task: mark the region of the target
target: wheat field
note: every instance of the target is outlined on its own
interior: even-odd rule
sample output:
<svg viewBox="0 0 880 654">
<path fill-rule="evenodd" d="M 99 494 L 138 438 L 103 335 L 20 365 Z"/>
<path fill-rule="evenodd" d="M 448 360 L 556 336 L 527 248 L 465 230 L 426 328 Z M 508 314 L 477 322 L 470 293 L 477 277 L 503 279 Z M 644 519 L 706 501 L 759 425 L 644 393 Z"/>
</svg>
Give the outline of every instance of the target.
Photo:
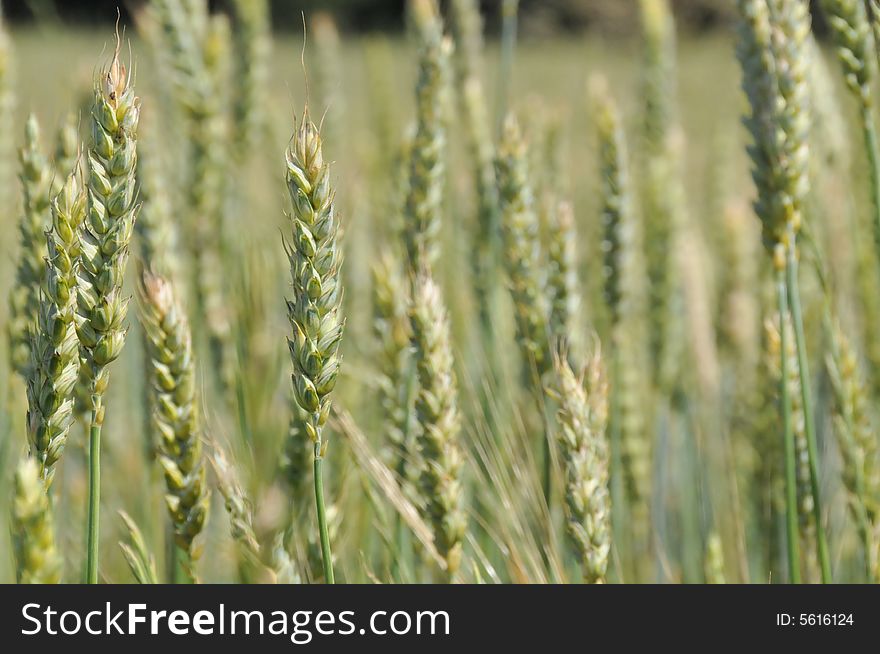
<svg viewBox="0 0 880 654">
<path fill-rule="evenodd" d="M 0 449 L 0 581 L 27 583 L 811 583 L 880 581 L 880 468 L 876 402 L 880 395 L 880 176 L 875 112 L 880 6 L 855 0 L 822 0 L 828 32 L 814 37 L 807 3 L 797 0 L 739 0 L 736 30 L 678 35 L 668 0 L 639 0 L 635 36 L 575 35 L 516 38 L 514 14 L 488 39 L 474 0 L 410 1 L 404 34 L 339 32 L 328 12 L 305 16 L 303 33 L 272 32 L 265 1 L 234 0 L 214 14 L 203 0 L 152 0 L 119 30 L 4 24 L 0 43 L 0 263 L 2 346 Z"/>
</svg>

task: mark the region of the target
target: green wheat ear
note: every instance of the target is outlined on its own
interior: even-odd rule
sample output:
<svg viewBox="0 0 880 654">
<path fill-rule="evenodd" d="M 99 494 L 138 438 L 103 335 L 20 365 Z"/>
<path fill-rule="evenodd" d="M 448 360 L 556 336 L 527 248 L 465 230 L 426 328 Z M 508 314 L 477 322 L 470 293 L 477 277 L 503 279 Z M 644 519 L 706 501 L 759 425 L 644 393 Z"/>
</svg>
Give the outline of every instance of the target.
<svg viewBox="0 0 880 654">
<path fill-rule="evenodd" d="M 143 268 L 140 273 L 137 287 L 141 320 L 148 342 L 150 384 L 152 393 L 153 423 L 158 436 L 158 460 L 164 472 L 167 492 L 165 498 L 173 527 L 175 543 L 188 556 L 187 569 L 193 574 L 192 565 L 201 553 L 196 539 L 202 532 L 208 516 L 210 497 L 207 486 L 205 461 L 202 452 L 199 412 L 196 396 L 195 365 L 188 323 L 170 281 Z"/>
<path fill-rule="evenodd" d="M 338 242 L 339 225 L 334 206 L 334 194 L 330 184 L 330 167 L 323 157 L 320 132 L 306 112 L 296 130 L 286 158 L 288 190 L 292 209 L 290 215 L 292 234 L 285 244 L 293 285 L 293 297 L 287 302 L 288 316 L 292 330 L 288 343 L 294 368 L 293 383 L 297 404 L 309 415 L 305 431 L 322 456 L 326 444 L 322 439 L 322 431 L 330 410 L 330 394 L 336 383 L 340 363 L 338 352 L 343 326 L 340 310 L 342 291 L 339 273 L 343 255 Z"/>
<path fill-rule="evenodd" d="M 410 315 L 419 385 L 415 405 L 418 427 L 416 439 L 422 465 L 419 481 L 426 517 L 433 526 L 435 545 L 445 564 L 445 572 L 449 580 L 453 579 L 461 564 L 463 543 L 466 527 L 466 518 L 462 507 L 463 496 L 460 476 L 464 461 L 460 443 L 460 417 L 449 321 L 440 288 L 427 273 L 423 273 L 414 283 Z"/>
<path fill-rule="evenodd" d="M 51 483 L 55 464 L 63 452 L 73 418 L 74 390 L 78 380 L 80 364 L 80 346 L 76 332 L 75 318 L 78 292 L 77 267 L 80 245 L 78 234 L 86 214 L 86 196 L 75 173 L 70 175 L 51 204 L 52 226 L 45 236 L 47 247 L 44 278 L 40 298 L 38 320 L 31 334 L 31 361 L 28 371 L 27 387 L 28 409 L 28 434 L 32 453 L 40 464 L 40 473 L 47 486 Z"/>
<path fill-rule="evenodd" d="M 290 220 L 291 234 L 284 244 L 289 263 L 293 294 L 287 301 L 287 310 L 291 331 L 288 346 L 293 366 L 292 382 L 295 400 L 303 415 L 297 426 L 308 438 L 309 443 L 298 443 L 304 449 L 311 443 L 313 454 L 313 476 L 323 572 L 325 583 L 334 583 L 333 561 L 327 515 L 332 516 L 335 507 L 325 508 L 323 488 L 323 462 L 327 445 L 324 428 L 330 413 L 331 394 L 336 384 L 340 366 L 339 345 L 344 329 L 341 315 L 342 287 L 340 272 L 342 253 L 339 243 L 339 226 L 334 204 L 334 193 L 330 181 L 330 167 L 323 157 L 321 137 L 317 126 L 312 122 L 306 109 L 300 122 L 295 126 L 293 138 L 286 154 L 286 183 L 291 203 Z M 294 455 L 292 461 L 300 460 Z"/>
<path fill-rule="evenodd" d="M 404 237 L 411 273 L 416 274 L 426 266 L 434 266 L 440 254 L 439 240 L 441 227 L 442 201 L 445 184 L 445 164 L 446 132 L 443 113 L 450 73 L 451 41 L 443 35 L 442 23 L 432 10 L 419 19 L 419 72 L 416 90 L 416 107 L 417 127 L 411 150 L 409 172 L 409 185 L 404 208 Z"/>
<path fill-rule="evenodd" d="M 557 436 L 564 465 L 565 485 L 566 529 L 580 557 L 584 581 L 588 583 L 604 583 L 611 547 L 611 503 L 609 485 L 610 452 L 606 434 L 608 411 L 608 387 L 598 347 L 579 377 L 574 373 L 563 355 L 557 357 L 555 363 L 556 378 L 555 393 L 559 405 L 558 414 L 559 429 Z"/>
<path fill-rule="evenodd" d="M 52 515 L 48 496 L 43 482 L 40 478 L 39 466 L 33 458 L 27 457 L 18 466 L 15 473 L 12 509 L 12 524 L 13 544 L 17 569 L 17 582 L 24 584 L 49 584 L 60 583 L 62 560 L 56 547 Z"/>
<path fill-rule="evenodd" d="M 138 209 L 135 173 L 137 162 L 137 132 L 140 110 L 140 103 L 129 80 L 126 68 L 115 56 L 111 65 L 96 82 L 91 120 L 92 136 L 88 159 L 88 213 L 80 231 L 80 257 L 78 271 L 78 289 L 77 332 L 82 348 L 83 363 L 89 384 L 96 425 L 102 424 L 104 415 L 102 399 L 107 387 L 109 376 L 108 366 L 121 355 L 127 329 L 124 324 L 129 300 L 122 294 L 122 283 L 129 255 L 129 246 Z"/>
<path fill-rule="evenodd" d="M 12 369 L 25 379 L 30 360 L 29 331 L 37 320 L 39 311 L 39 291 L 44 275 L 45 238 L 44 233 L 50 224 L 51 168 L 39 144 L 39 127 L 36 117 L 32 115 L 27 118 L 25 129 L 25 143 L 19 153 L 20 177 L 23 193 L 23 211 L 19 224 L 20 251 L 15 276 L 15 283 L 10 290 L 9 301 L 9 317 L 7 329 Z"/>
<path fill-rule="evenodd" d="M 515 118 L 511 115 L 506 118 L 496 158 L 496 168 L 499 190 L 504 261 L 515 311 L 517 338 L 523 357 L 525 379 L 528 387 L 537 392 L 541 389 L 540 379 L 552 366 L 549 327 L 549 292 L 540 257 L 539 227 L 527 159 L 527 148 Z M 531 373 L 534 368 L 537 378 Z"/>
</svg>

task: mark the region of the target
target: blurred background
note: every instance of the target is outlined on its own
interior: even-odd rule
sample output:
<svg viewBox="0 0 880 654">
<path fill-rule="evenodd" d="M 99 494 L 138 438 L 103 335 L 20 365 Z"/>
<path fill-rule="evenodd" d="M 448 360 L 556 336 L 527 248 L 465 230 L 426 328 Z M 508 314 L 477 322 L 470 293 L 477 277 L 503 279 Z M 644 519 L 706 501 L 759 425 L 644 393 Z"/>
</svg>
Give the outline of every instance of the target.
<svg viewBox="0 0 880 654">
<path fill-rule="evenodd" d="M 577 31 L 585 29 L 599 29 L 633 33 L 638 30 L 637 3 L 633 0 L 522 0 L 521 6 L 523 36 L 538 36 L 549 31 Z M 350 30 L 402 28 L 405 0 L 274 0 L 272 4 L 273 24 L 277 30 L 300 29 L 302 12 L 309 13 L 321 9 L 333 12 L 341 29 Z M 90 22 L 105 21 L 118 7 L 125 12 L 136 11 L 146 0 L 9 0 L 3 4 L 10 20 L 32 20 L 36 17 Z M 675 0 L 672 4 L 677 15 L 680 29 L 693 30 L 712 29 L 730 22 L 736 6 L 729 0 Z M 490 33 L 499 31 L 500 0 L 484 0 L 481 4 Z M 221 8 L 225 0 L 214 0 L 211 4 Z"/>
<path fill-rule="evenodd" d="M 632 565 L 617 563 L 610 579 L 699 582 L 726 577 L 731 581 L 783 582 L 776 487 L 766 483 L 766 470 L 777 470 L 776 378 L 766 369 L 772 339 L 764 334 L 776 315 L 768 296 L 752 200 L 754 193 L 741 118 L 745 110 L 733 35 L 735 0 L 672 0 L 678 34 L 668 89 L 676 184 L 671 192 L 681 225 L 673 264 L 682 279 L 673 299 L 682 309 L 669 319 L 683 374 L 674 396 L 639 376 L 652 365 L 639 345 L 621 383 L 635 435 L 649 434 L 650 507 L 653 547 L 633 546 Z M 266 552 L 287 527 L 289 481 L 279 469 L 290 426 L 289 360 L 284 339 L 289 329 L 283 298 L 289 291 L 289 273 L 279 235 L 290 228 L 284 215 L 283 152 L 292 131 L 291 113 L 307 101 L 322 114 L 326 155 L 331 159 L 344 235 L 347 332 L 342 347 L 345 361 L 333 399 L 385 461 L 389 451 L 386 418 L 378 401 L 381 345 L 375 335 L 370 272 L 380 251 L 398 246 L 407 144 L 414 129 L 418 52 L 415 37 L 406 33 L 405 0 L 276 0 L 271 3 L 273 36 L 262 74 L 261 135 L 241 163 L 223 148 L 221 231 L 234 247 L 226 260 L 223 307 L 235 329 L 236 393 L 218 389 L 204 340 L 196 345 L 206 434 L 229 450 L 253 504 L 255 531 Z M 600 74 L 619 104 L 633 167 L 643 166 L 649 65 L 637 0 L 521 0 L 519 36 L 507 94 L 500 91 L 499 0 L 480 3 L 489 38 L 480 65 L 489 117 L 511 109 L 523 124 L 542 204 L 571 203 L 577 240 L 574 268 L 583 298 L 573 331 L 587 340 L 588 328 L 603 334 L 601 191 L 596 126 L 587 90 Z M 548 546 L 532 533 L 534 517 L 544 513 L 529 437 L 542 433 L 540 417 L 522 393 L 510 298 L 501 293 L 493 334 L 505 352 L 496 386 L 485 383 L 486 356 L 470 282 L 477 195 L 465 130 L 456 121 L 448 136 L 448 176 L 444 198 L 442 281 L 449 306 L 468 457 L 465 474 L 474 523 L 492 535 L 466 553 L 484 568 L 468 570 L 469 580 L 544 582 L 577 578 L 561 540 Z M 88 117 L 95 69 L 112 50 L 113 22 L 120 8 L 142 103 L 139 151 L 153 156 L 173 221 L 191 220 L 187 184 L 191 167 L 186 113 L 160 38 L 151 47 L 144 0 L 2 0 L 12 52 L 15 104 L 7 152 L 22 145 L 25 118 L 32 112 L 43 128 L 42 144 L 48 151 L 66 117 Z M 827 258 L 841 320 L 860 353 L 872 353 L 873 407 L 880 396 L 880 344 L 864 300 L 879 297 L 874 277 L 857 273 L 868 234 L 867 170 L 854 126 L 858 124 L 832 48 L 823 48 L 810 71 L 815 100 L 813 161 L 818 172 L 808 217 Z M 149 440 L 140 329 L 133 309 L 129 339 L 110 386 L 102 458 L 105 478 L 102 574 L 108 582 L 131 579 L 116 541 L 125 535 L 115 510 L 126 509 L 140 525 L 164 569 L 162 488 L 143 444 Z M 334 427 L 326 484 L 336 515 L 337 579 L 348 581 L 422 580 L 422 569 L 393 571 L 386 543 L 395 515 L 358 461 L 349 433 Z M 817 400 L 825 502 L 838 582 L 863 580 L 862 552 L 848 513 L 840 457 L 832 432 L 832 385 L 823 375 Z M 58 531 L 67 580 L 75 579 L 83 557 L 85 437 L 78 426 L 67 445 Z M 242 89 L 229 0 L 217 0 L 202 45 L 221 99 L 220 119 L 234 125 L 233 100 Z M 206 581 L 245 580 L 220 497 L 215 492 L 201 572 Z M 804 294 L 813 370 L 822 371 L 825 297 L 816 275 L 804 276 Z M 304 519 L 287 543 L 306 580 L 315 579 L 313 521 Z M 0 324 L 4 326 L 19 238 L 0 237 Z M 0 399 L 15 391 L 7 434 L 24 434 L 23 384 L 0 373 Z M 7 180 L 8 205 L 0 213 L 0 229 L 11 235 L 19 217 L 19 185 Z M 0 582 L 14 578 L 5 529 L 0 527 Z M 25 442 L 16 436 L 4 462 L 0 450 L 0 488 Z M 14 180 L 15 158 L 0 156 L 0 178 Z M 309 26 L 304 63 L 312 83 L 308 94 L 303 66 L 303 13 Z M 182 238 L 180 253 L 186 267 L 195 245 Z M 814 11 L 815 31 L 824 34 L 822 17 Z M 212 316 L 192 321 L 204 333 Z M 562 562 L 548 566 L 546 546 Z M 0 516 L 9 514 L 1 495 Z"/>
</svg>

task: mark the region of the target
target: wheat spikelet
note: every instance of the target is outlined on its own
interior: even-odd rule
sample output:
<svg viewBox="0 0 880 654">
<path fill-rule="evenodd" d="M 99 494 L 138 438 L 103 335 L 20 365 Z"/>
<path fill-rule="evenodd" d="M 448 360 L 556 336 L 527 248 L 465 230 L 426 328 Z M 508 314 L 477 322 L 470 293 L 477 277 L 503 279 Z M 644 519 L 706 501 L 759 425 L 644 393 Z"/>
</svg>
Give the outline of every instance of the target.
<svg viewBox="0 0 880 654">
<path fill-rule="evenodd" d="M 168 49 L 175 97 L 186 115 L 189 145 L 189 163 L 185 185 L 187 214 L 184 235 L 193 259 L 192 282 L 199 314 L 205 316 L 204 325 L 215 370 L 222 387 L 228 383 L 232 367 L 230 315 L 224 296 L 224 271 L 221 258 L 223 245 L 222 194 L 225 138 L 217 66 L 222 66 L 224 44 L 217 31 L 225 29 L 219 21 L 209 21 L 206 5 L 202 0 L 184 5 L 171 0 L 158 0 L 150 4 L 165 37 L 164 42 Z"/>
<path fill-rule="evenodd" d="M 781 370 L 789 363 L 797 363 L 800 398 L 787 398 L 789 387 L 784 385 L 781 404 L 786 448 L 788 562 L 792 581 L 798 581 L 798 545 L 794 515 L 802 513 L 803 507 L 796 507 L 794 489 L 799 470 L 807 468 L 815 518 L 806 524 L 806 530 L 815 533 L 823 583 L 831 580 L 831 567 L 821 510 L 818 459 L 806 341 L 798 283 L 798 261 L 797 236 L 802 226 L 804 206 L 809 189 L 809 133 L 812 127 L 810 88 L 807 80 L 810 68 L 810 17 L 807 5 L 796 0 L 738 0 L 741 17 L 737 53 L 743 73 L 742 84 L 752 111 L 743 121 L 753 138 L 748 150 L 752 163 L 752 175 L 757 191 L 754 209 L 762 225 L 762 239 L 775 273 L 780 320 L 787 320 L 789 301 L 796 348 L 796 360 L 788 361 L 783 347 Z M 803 436 L 792 425 L 792 418 L 803 419 Z M 807 454 L 800 463 L 793 460 L 802 444 Z"/>
<path fill-rule="evenodd" d="M 290 393 L 290 415 L 281 463 L 281 467 L 288 490 L 295 511 L 302 511 L 307 505 L 309 499 L 313 453 L 311 448 L 303 446 L 309 441 L 309 433 L 306 426 L 309 421 L 309 414 L 299 405 L 294 393 Z"/>
<path fill-rule="evenodd" d="M 128 542 L 122 542 L 118 543 L 128 566 L 138 584 L 159 584 L 155 560 L 148 548 L 140 529 L 132 518 L 124 511 L 119 510 L 119 515 L 128 533 Z"/>
<path fill-rule="evenodd" d="M 545 226 L 547 237 L 547 262 L 548 268 L 547 285 L 550 296 L 549 327 L 555 339 L 568 341 L 573 347 L 577 345 L 577 317 L 581 302 L 581 298 L 577 272 L 577 236 L 575 227 L 574 210 L 571 202 L 561 201 L 550 211 L 546 213 Z"/>
<path fill-rule="evenodd" d="M 499 189 L 504 260 L 515 311 L 518 343 L 522 352 L 525 378 L 528 386 L 537 392 L 541 390 L 540 379 L 552 366 L 548 328 L 549 307 L 547 286 L 540 260 L 539 228 L 529 176 L 526 147 L 515 118 L 511 115 L 506 120 L 496 159 L 496 167 Z M 536 380 L 531 370 L 537 374 Z"/>
<path fill-rule="evenodd" d="M 870 581 L 876 583 L 880 580 L 880 567 L 877 535 L 880 531 L 880 448 L 872 426 L 868 409 L 868 393 L 861 377 L 857 358 L 839 324 L 835 323 L 830 328 L 831 347 L 825 362 L 833 393 L 834 425 L 843 461 L 842 477 L 849 496 L 849 505 L 863 541 Z"/>
<path fill-rule="evenodd" d="M 307 413 L 306 432 L 314 445 L 316 456 L 323 456 L 326 444 L 322 439 L 322 430 L 330 411 L 330 394 L 336 382 L 339 366 L 338 348 L 343 326 L 340 310 L 342 292 L 339 277 L 342 255 L 338 242 L 339 223 L 334 208 L 334 194 L 330 185 L 330 168 L 323 158 L 320 133 L 306 112 L 294 132 L 294 136 L 286 158 L 286 178 L 292 209 L 290 216 L 292 229 L 289 243 L 285 243 L 293 285 L 293 298 L 287 302 L 288 314 L 293 336 L 288 340 L 294 371 L 292 379 L 297 403 Z"/>
<path fill-rule="evenodd" d="M 643 150 L 641 154 L 641 192 L 644 233 L 646 271 L 649 282 L 647 302 L 648 331 L 655 385 L 667 391 L 674 377 L 671 341 L 675 333 L 674 297 L 676 290 L 675 242 L 681 217 L 675 196 L 678 171 L 675 164 L 672 140 L 675 117 L 676 70 L 675 53 L 675 24 L 667 0 L 642 0 L 640 4 L 643 24 L 644 58 L 642 87 L 643 103 Z"/>
<path fill-rule="evenodd" d="M 426 272 L 415 281 L 410 314 L 419 384 L 415 405 L 418 424 L 416 443 L 422 463 L 419 480 L 426 518 L 432 524 L 436 549 L 445 562 L 445 573 L 449 581 L 453 579 L 461 564 L 463 542 L 466 529 L 466 519 L 462 506 L 462 490 L 460 476 L 464 460 L 459 443 L 460 421 L 449 321 L 439 287 Z"/>
<path fill-rule="evenodd" d="M 766 573 L 776 565 L 779 555 L 779 543 L 776 538 L 778 519 L 785 511 L 785 500 L 783 478 L 780 472 L 784 467 L 784 456 L 783 441 L 779 433 L 779 333 L 770 319 L 764 321 L 761 333 L 761 352 L 753 373 L 740 388 L 735 429 L 747 434 L 750 450 L 750 476 L 748 486 L 761 533 L 771 535 L 762 545 L 762 558 Z M 747 380 L 753 377 L 755 382 L 749 384 Z"/>
<path fill-rule="evenodd" d="M 301 583 L 301 578 L 296 565 L 286 548 L 284 542 L 284 533 L 280 532 L 276 534 L 271 553 L 271 575 L 275 584 L 297 584 Z"/>
<path fill-rule="evenodd" d="M 412 456 L 412 443 L 407 440 L 407 434 L 411 433 L 408 425 L 409 409 L 406 405 L 407 365 L 410 341 L 410 327 L 408 315 L 409 293 L 402 274 L 401 265 L 391 252 L 386 250 L 373 267 L 373 333 L 379 345 L 379 400 L 383 410 L 383 434 L 387 435 L 391 451 L 391 466 L 403 481 L 409 479 L 408 463 Z"/>
<path fill-rule="evenodd" d="M 190 574 L 194 574 L 191 567 L 201 552 L 196 540 L 202 531 L 207 519 L 210 499 L 203 456 L 195 383 L 195 370 L 189 326 L 169 281 L 143 268 L 138 275 L 138 296 L 141 321 L 149 341 L 150 379 L 153 395 L 153 423 L 158 436 L 158 460 L 164 471 L 167 491 L 166 502 L 172 522 L 176 545 L 187 555 Z"/>
<path fill-rule="evenodd" d="M 53 521 L 49 500 L 39 473 L 39 468 L 35 460 L 29 457 L 22 460 L 16 468 L 12 509 L 12 526 L 14 553 L 17 566 L 17 582 L 25 584 L 49 584 L 60 583 L 62 560 L 56 548 Z"/>
<path fill-rule="evenodd" d="M 269 62 L 271 51 L 270 18 L 269 3 L 265 0 L 234 0 L 231 6 L 235 20 L 233 24 L 235 51 L 237 64 L 235 69 L 237 89 L 234 113 L 235 126 L 234 133 L 236 137 L 239 157 L 246 155 L 257 145 L 267 126 L 267 118 L 264 107 L 266 87 L 269 75 Z"/>
<path fill-rule="evenodd" d="M 483 27 L 478 5 L 474 0 L 456 0 L 452 5 L 453 24 L 457 44 L 456 53 L 456 64 L 458 87 L 468 146 L 473 167 L 477 196 L 477 218 L 471 240 L 474 282 L 481 323 L 490 334 L 492 329 L 491 300 L 494 285 L 494 274 L 498 261 L 498 194 L 493 161 L 494 151 L 484 89 L 480 75 L 483 45 L 482 32 Z"/>
<path fill-rule="evenodd" d="M 55 465 L 64 450 L 73 416 L 73 391 L 78 379 L 80 363 L 80 346 L 76 332 L 75 318 L 77 303 L 77 261 L 80 246 L 78 234 L 86 213 L 86 196 L 74 173 L 68 177 L 59 194 L 53 199 L 51 208 L 52 226 L 45 236 L 48 255 L 45 260 L 44 281 L 40 297 L 39 317 L 31 336 L 31 362 L 29 366 L 27 384 L 28 409 L 27 420 L 31 453 L 39 464 L 41 477 L 47 485 L 51 484 Z"/>
<path fill-rule="evenodd" d="M 845 80 L 851 92 L 865 105 L 871 105 L 871 81 L 875 74 L 875 63 L 871 55 L 874 48 L 874 41 L 867 12 L 863 0 L 820 0 L 820 5 L 826 16 L 837 50 L 838 57 L 843 68 Z"/>
<path fill-rule="evenodd" d="M 230 521 L 231 535 L 250 564 L 259 563 L 261 551 L 253 526 L 253 513 L 251 505 L 239 481 L 237 471 L 221 448 L 215 446 L 214 455 L 211 460 L 217 479 L 217 484 L 224 501 L 225 507 Z"/>
<path fill-rule="evenodd" d="M 809 88 L 806 82 L 808 59 L 805 45 L 810 27 L 806 6 L 794 0 L 738 0 L 742 21 L 740 26 L 737 52 L 743 71 L 743 87 L 751 106 L 751 114 L 744 121 L 754 141 L 749 149 L 758 196 L 753 208 L 762 222 L 763 242 L 779 268 L 782 264 L 777 245 L 794 247 L 794 240 L 801 226 L 804 200 L 809 188 L 809 160 L 808 135 L 811 124 L 809 112 Z"/>
<path fill-rule="evenodd" d="M 597 348 L 580 376 L 576 376 L 564 358 L 558 357 L 556 363 L 556 392 L 559 404 L 558 417 L 560 428 L 557 433 L 565 469 L 566 525 L 569 536 L 576 545 L 582 564 L 583 577 L 586 583 L 604 583 L 611 546 L 611 516 L 609 486 L 609 450 L 606 438 L 607 412 L 607 384 Z"/>
<path fill-rule="evenodd" d="M 11 366 L 20 376 L 26 377 L 30 358 L 29 351 L 29 331 L 38 318 L 39 304 L 38 292 L 43 278 L 44 266 L 43 262 L 45 240 L 44 233 L 50 223 L 49 209 L 51 196 L 51 169 L 39 145 L 39 124 L 32 114 L 27 120 L 25 131 L 25 144 L 19 153 L 20 177 L 23 193 L 23 211 L 18 228 L 19 232 L 20 250 L 15 277 L 15 282 L 10 291 L 9 300 L 9 319 L 7 329 Z"/>
<path fill-rule="evenodd" d="M 442 200 L 445 184 L 445 162 L 446 132 L 443 119 L 444 99 L 449 80 L 449 61 L 452 47 L 450 41 L 444 37 L 440 20 L 432 10 L 425 19 L 419 21 L 419 72 L 416 90 L 416 105 L 417 127 L 409 161 L 409 187 L 407 191 L 404 210 L 404 237 L 411 273 L 415 274 L 426 266 L 432 266 L 439 256 L 439 237 L 441 226 Z"/>
<path fill-rule="evenodd" d="M 774 363 L 773 372 L 775 380 L 781 380 L 780 360 L 783 355 L 788 361 L 786 381 L 792 405 L 792 421 L 795 445 L 797 510 L 802 550 L 806 552 L 804 566 L 808 579 L 814 578 L 817 563 L 816 559 L 815 542 L 814 499 L 810 487 L 810 473 L 805 428 L 805 420 L 797 364 L 797 357 L 791 333 L 792 329 L 790 316 L 787 316 L 782 327 L 777 313 L 774 320 L 765 323 L 770 349 L 771 359 Z M 780 331 L 783 327 L 788 332 L 786 352 L 782 352 L 782 340 Z"/>
<path fill-rule="evenodd" d="M 312 445 L 315 493 L 324 578 L 327 583 L 334 583 L 327 516 L 323 495 L 322 464 L 327 445 L 323 429 L 330 412 L 331 393 L 336 384 L 340 363 L 338 351 L 343 329 L 341 313 L 342 289 L 340 273 L 342 254 L 338 239 L 339 225 L 334 206 L 334 194 L 330 182 L 330 167 L 323 157 L 321 135 L 306 110 L 299 124 L 294 126 L 294 134 L 286 155 L 286 181 L 291 203 L 291 236 L 283 245 L 288 257 L 294 297 L 287 300 L 287 311 L 292 334 L 287 340 L 293 367 L 292 381 L 295 401 L 304 414 L 299 424 Z M 291 440 L 287 447 L 296 446 Z M 298 443 L 305 449 L 306 443 Z"/>
<path fill-rule="evenodd" d="M 600 188 L 603 268 L 603 292 L 610 325 L 611 356 L 614 363 L 611 382 L 612 403 L 618 408 L 617 416 L 618 424 L 611 427 L 619 433 L 622 470 L 626 493 L 633 504 L 634 529 L 645 533 L 647 526 L 648 501 L 651 485 L 651 441 L 644 424 L 644 408 L 645 398 L 644 377 L 641 373 L 643 349 L 637 322 L 641 283 L 635 228 L 632 215 L 626 147 L 618 111 L 603 79 L 593 81 L 592 93 L 599 147 Z"/>
<path fill-rule="evenodd" d="M 123 324 L 127 313 L 128 299 L 122 296 L 122 283 L 129 253 L 129 245 L 137 213 L 135 172 L 137 159 L 136 148 L 140 104 L 129 81 L 125 66 L 119 62 L 117 51 L 110 66 L 96 81 L 92 114 L 92 139 L 89 151 L 88 206 L 87 216 L 80 231 L 80 254 L 78 270 L 77 331 L 81 346 L 82 364 L 86 370 L 95 425 L 103 425 L 104 411 L 102 399 L 107 387 L 109 372 L 107 366 L 121 354 L 127 329 Z"/>
<path fill-rule="evenodd" d="M 632 303 L 627 295 L 627 276 L 631 275 L 634 232 L 630 204 L 628 172 L 622 130 L 617 109 L 604 87 L 604 82 L 596 81 L 592 92 L 596 115 L 596 123 L 599 145 L 599 162 L 601 177 L 600 193 L 602 205 L 601 209 L 603 266 L 602 270 L 604 299 L 609 315 L 611 331 L 615 330 L 627 312 L 632 310 Z"/>
</svg>

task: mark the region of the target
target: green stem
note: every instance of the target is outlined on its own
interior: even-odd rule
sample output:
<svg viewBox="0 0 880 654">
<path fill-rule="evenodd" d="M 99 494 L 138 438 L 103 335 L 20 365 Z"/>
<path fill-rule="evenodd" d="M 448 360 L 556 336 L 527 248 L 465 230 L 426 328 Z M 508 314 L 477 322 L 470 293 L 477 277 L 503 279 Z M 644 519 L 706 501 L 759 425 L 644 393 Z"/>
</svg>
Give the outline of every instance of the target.
<svg viewBox="0 0 880 654">
<path fill-rule="evenodd" d="M 811 389 L 809 367 L 798 283 L 798 263 L 793 239 L 792 237 L 786 255 L 786 270 L 788 293 L 790 299 L 792 322 L 794 327 L 804 418 L 804 422 L 807 444 L 811 493 L 813 497 L 813 509 L 818 545 L 818 553 L 822 579 L 822 583 L 831 583 L 831 568 L 826 535 L 823 524 L 820 491 L 820 481 L 818 471 L 818 452 Z"/>
<path fill-rule="evenodd" d="M 795 444 L 792 423 L 792 409 L 788 379 L 787 344 L 788 340 L 786 322 L 788 311 L 788 303 L 784 269 L 777 271 L 777 281 L 778 308 L 780 319 L 780 385 L 784 438 L 785 466 L 786 526 L 789 578 L 789 583 L 801 584 L 799 542 Z"/>
<path fill-rule="evenodd" d="M 100 483 L 100 462 L 101 412 L 101 398 L 96 395 L 92 395 L 92 410 L 89 433 L 88 526 L 87 557 L 87 584 L 97 584 L 99 537 Z"/>
<path fill-rule="evenodd" d="M 875 247 L 880 258 L 880 149 L 877 132 L 870 106 L 863 102 L 860 114 L 862 124 L 865 148 L 869 166 L 870 189 L 872 212 L 872 222 L 874 234 Z"/>
<path fill-rule="evenodd" d="M 609 416 L 609 437 L 611 454 L 610 465 L 610 479 L 612 535 L 612 540 L 621 560 L 628 563 L 627 552 L 624 548 L 624 543 L 630 542 L 624 533 L 625 517 L 625 492 L 623 482 L 623 476 L 620 421 L 621 415 L 619 395 L 620 361 L 618 344 L 612 340 L 611 361 L 611 378 Z M 617 582 L 624 583 L 623 564 Z"/>
<path fill-rule="evenodd" d="M 335 584 L 332 564 L 332 560 L 323 491 L 323 479 L 322 468 L 323 458 L 320 452 L 320 444 L 316 444 L 315 448 L 314 469 L 314 480 L 317 516 L 320 538 L 325 583 L 330 584 Z"/>
</svg>

